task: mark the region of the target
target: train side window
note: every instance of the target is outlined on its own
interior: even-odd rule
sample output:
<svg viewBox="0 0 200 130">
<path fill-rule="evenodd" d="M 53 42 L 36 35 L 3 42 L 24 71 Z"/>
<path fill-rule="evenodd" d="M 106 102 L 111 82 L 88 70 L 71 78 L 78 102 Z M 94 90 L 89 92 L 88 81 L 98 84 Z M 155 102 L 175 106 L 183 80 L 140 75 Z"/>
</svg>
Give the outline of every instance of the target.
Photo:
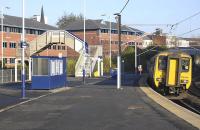
<svg viewBox="0 0 200 130">
<path fill-rule="evenodd" d="M 181 68 L 183 72 L 187 72 L 189 69 L 189 64 L 190 60 L 187 58 L 185 58 L 181 60 Z"/>
<path fill-rule="evenodd" d="M 159 56 L 158 65 L 159 70 L 166 70 L 167 68 L 167 56 Z"/>
</svg>

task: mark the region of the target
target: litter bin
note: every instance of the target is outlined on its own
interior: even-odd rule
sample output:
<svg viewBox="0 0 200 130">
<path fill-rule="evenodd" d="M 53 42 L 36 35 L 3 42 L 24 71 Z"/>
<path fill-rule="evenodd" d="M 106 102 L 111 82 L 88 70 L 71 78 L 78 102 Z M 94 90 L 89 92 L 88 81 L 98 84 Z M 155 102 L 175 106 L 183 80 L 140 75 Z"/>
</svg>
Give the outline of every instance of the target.
<svg viewBox="0 0 200 130">
<path fill-rule="evenodd" d="M 113 68 L 115 69 L 111 69 L 110 72 L 111 78 L 116 79 L 117 77 L 117 68 Z"/>
</svg>

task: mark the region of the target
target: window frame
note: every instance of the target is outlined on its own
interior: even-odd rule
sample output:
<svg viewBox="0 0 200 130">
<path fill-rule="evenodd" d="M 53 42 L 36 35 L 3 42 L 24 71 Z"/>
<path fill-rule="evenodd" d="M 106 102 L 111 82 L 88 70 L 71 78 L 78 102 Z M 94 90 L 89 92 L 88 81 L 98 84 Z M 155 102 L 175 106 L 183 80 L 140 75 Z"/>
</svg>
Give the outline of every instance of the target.
<svg viewBox="0 0 200 130">
<path fill-rule="evenodd" d="M 168 57 L 163 55 L 160 55 L 158 58 L 158 70 L 163 71 L 167 70 L 167 61 Z M 161 57 L 166 58 L 161 60 L 166 60 L 165 67 L 164 69 L 160 67 L 160 63 L 159 62 Z"/>
<path fill-rule="evenodd" d="M 189 72 L 190 68 L 190 58 L 186 57 L 181 57 L 181 72 Z M 182 60 L 188 60 L 189 61 L 188 64 L 188 69 L 187 70 L 183 70 L 182 67 Z"/>
</svg>

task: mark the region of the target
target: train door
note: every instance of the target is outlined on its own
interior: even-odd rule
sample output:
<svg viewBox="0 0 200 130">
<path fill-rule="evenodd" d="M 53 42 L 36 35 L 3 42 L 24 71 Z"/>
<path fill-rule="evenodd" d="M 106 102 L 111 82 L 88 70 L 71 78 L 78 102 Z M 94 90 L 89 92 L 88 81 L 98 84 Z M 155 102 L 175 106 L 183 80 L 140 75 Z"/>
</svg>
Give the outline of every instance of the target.
<svg viewBox="0 0 200 130">
<path fill-rule="evenodd" d="M 180 58 L 170 57 L 168 57 L 168 63 L 167 72 L 166 77 L 167 75 L 166 80 L 166 86 L 175 86 L 173 87 L 179 86 L 179 79 L 180 75 L 179 70 L 179 64 Z"/>
</svg>

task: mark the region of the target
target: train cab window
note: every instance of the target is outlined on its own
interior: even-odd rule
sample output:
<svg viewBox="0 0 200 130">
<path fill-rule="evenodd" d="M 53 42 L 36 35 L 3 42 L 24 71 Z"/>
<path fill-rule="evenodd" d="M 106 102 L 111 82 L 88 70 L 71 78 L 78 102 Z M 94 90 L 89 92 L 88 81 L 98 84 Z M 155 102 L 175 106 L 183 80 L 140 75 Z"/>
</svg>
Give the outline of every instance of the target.
<svg viewBox="0 0 200 130">
<path fill-rule="evenodd" d="M 186 71 L 185 72 L 189 70 L 189 64 L 190 60 L 187 58 L 185 58 L 181 60 L 181 67 L 182 71 Z"/>
<path fill-rule="evenodd" d="M 158 65 L 159 70 L 166 70 L 167 68 L 167 56 L 159 56 Z"/>
</svg>

